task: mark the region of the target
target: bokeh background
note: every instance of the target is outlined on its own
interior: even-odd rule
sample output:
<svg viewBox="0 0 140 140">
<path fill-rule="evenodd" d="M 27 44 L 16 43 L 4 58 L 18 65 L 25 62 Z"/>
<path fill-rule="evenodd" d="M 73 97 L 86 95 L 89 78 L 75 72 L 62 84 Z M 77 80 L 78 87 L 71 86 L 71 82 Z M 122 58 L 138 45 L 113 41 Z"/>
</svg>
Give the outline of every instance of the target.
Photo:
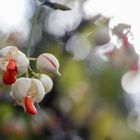
<svg viewBox="0 0 140 140">
<path fill-rule="evenodd" d="M 62 77 L 51 75 L 54 83 L 54 86 L 51 92 L 47 94 L 41 103 L 37 106 L 39 114 L 35 116 L 31 116 L 25 112 L 21 107 L 15 106 L 9 94 L 10 92 L 10 87 L 0 87 L 0 140 L 14 140 L 18 139 L 23 140 L 106 140 L 139 140 L 140 136 L 140 89 L 137 93 L 133 94 L 133 88 L 131 88 L 132 83 L 134 88 L 139 88 L 139 75 L 139 41 L 138 37 L 139 33 L 139 21 L 138 8 L 136 0 L 124 1 L 108 0 L 104 1 L 98 0 L 49 0 L 53 3 L 57 2 L 71 8 L 71 10 L 65 11 L 52 9 L 46 5 L 42 6 L 33 30 L 31 54 L 32 57 L 36 57 L 40 54 L 46 52 L 54 54 L 58 59 L 60 63 L 60 70 Z M 44 1 L 30 0 L 0 0 L 0 48 L 10 45 L 14 45 L 24 52 L 26 52 L 28 39 L 32 23 L 32 18 L 37 8 Z M 123 87 L 122 79 L 127 71 L 132 71 L 135 73 L 130 79 L 126 79 L 125 85 Z M 33 61 L 31 65 L 35 71 L 35 64 Z M 135 82 L 131 82 L 134 77 Z"/>
</svg>

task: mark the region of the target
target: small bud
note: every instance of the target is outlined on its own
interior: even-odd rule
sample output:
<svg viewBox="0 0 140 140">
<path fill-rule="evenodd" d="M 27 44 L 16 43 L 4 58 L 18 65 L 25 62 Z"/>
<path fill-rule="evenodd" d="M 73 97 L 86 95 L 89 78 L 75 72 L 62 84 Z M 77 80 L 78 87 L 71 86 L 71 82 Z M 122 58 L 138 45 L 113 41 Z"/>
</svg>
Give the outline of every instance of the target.
<svg viewBox="0 0 140 140">
<path fill-rule="evenodd" d="M 54 55 L 47 53 L 43 53 L 45 54 L 41 54 L 37 59 L 36 65 L 38 70 L 40 70 L 41 73 L 47 74 L 49 72 L 53 72 L 60 76 L 62 75 L 59 73 L 59 63 L 57 59 Z"/>
<path fill-rule="evenodd" d="M 42 83 L 45 89 L 46 94 L 51 91 L 53 86 L 53 82 L 51 78 L 48 76 L 44 74 L 41 74 L 40 79 L 39 79 Z"/>
</svg>

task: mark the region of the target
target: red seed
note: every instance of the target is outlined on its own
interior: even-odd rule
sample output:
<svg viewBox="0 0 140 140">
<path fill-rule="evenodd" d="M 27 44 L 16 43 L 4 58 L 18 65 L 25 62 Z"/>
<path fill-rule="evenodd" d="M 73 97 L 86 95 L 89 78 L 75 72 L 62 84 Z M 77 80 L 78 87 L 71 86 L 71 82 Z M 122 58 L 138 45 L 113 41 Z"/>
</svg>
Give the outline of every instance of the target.
<svg viewBox="0 0 140 140">
<path fill-rule="evenodd" d="M 10 58 L 9 61 L 8 65 L 7 66 L 7 70 L 4 72 L 3 77 L 3 81 L 6 85 L 10 85 L 16 82 L 16 78 L 17 70 L 16 63 L 14 58 Z"/>
<path fill-rule="evenodd" d="M 3 77 L 3 81 L 6 85 L 10 85 L 16 82 L 16 71 L 10 71 L 8 70 L 4 72 Z"/>
<path fill-rule="evenodd" d="M 37 111 L 32 101 L 30 96 L 26 96 L 24 101 L 25 105 L 26 111 L 27 112 L 32 115 L 36 115 L 37 113 Z"/>
<path fill-rule="evenodd" d="M 7 66 L 7 70 L 11 70 L 14 71 L 12 70 L 17 71 L 16 63 L 14 58 L 10 58 L 9 61 L 9 62 Z"/>
</svg>

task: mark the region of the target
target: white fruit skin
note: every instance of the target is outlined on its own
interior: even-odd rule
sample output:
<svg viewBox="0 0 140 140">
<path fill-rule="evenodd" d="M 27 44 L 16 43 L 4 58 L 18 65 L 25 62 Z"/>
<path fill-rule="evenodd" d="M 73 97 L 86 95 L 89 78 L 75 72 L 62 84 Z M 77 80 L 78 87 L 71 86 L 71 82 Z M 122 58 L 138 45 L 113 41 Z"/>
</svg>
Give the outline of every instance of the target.
<svg viewBox="0 0 140 140">
<path fill-rule="evenodd" d="M 0 57 L 7 57 L 8 53 L 12 55 L 13 55 L 17 54 L 18 50 L 18 48 L 14 46 L 9 46 L 2 48 L 0 51 Z"/>
<path fill-rule="evenodd" d="M 3 73 L 7 68 L 8 63 L 8 59 L 4 58 L 0 58 L 0 71 Z"/>
<path fill-rule="evenodd" d="M 49 72 L 53 72 L 59 75 L 61 75 L 59 72 L 59 63 L 57 59 L 54 55 L 47 53 L 43 53 L 45 54 L 41 54 L 37 59 L 36 64 L 37 68 L 41 73 L 46 74 Z M 53 64 L 47 59 L 49 59 L 53 62 L 55 66 L 53 66 Z"/>
<path fill-rule="evenodd" d="M 109 30 L 108 27 L 103 27 L 99 28 L 95 34 L 95 42 L 97 46 L 99 46 L 107 44 L 110 40 Z"/>
<path fill-rule="evenodd" d="M 20 78 L 16 80 L 16 83 L 12 84 L 11 92 L 11 96 L 15 101 L 17 104 L 23 106 L 25 108 L 24 102 L 24 98 L 27 96 L 30 96 L 32 100 L 33 103 L 37 102 L 38 103 L 44 98 L 45 94 L 45 90 L 42 84 L 39 80 L 35 79 L 25 78 Z M 31 90 L 34 89 L 36 90 Z"/>
<path fill-rule="evenodd" d="M 33 101 L 33 102 L 37 102 L 37 103 L 41 102 L 45 95 L 45 90 L 42 83 L 37 79 L 33 79 L 31 80 L 35 83 L 36 87 L 36 96 L 35 97 L 31 97 Z"/>
<path fill-rule="evenodd" d="M 39 79 L 42 83 L 45 89 L 46 94 L 50 92 L 51 91 L 53 86 L 53 82 L 51 78 L 48 76 L 44 74 L 41 74 L 40 79 Z"/>
<path fill-rule="evenodd" d="M 0 50 L 0 69 L 3 73 L 6 69 L 8 64 L 8 60 L 9 58 L 7 57 L 11 56 L 15 59 L 17 67 L 17 75 L 20 75 L 26 72 L 28 68 L 29 64 L 29 60 L 28 59 L 25 55 L 25 54 L 18 50 L 18 48 L 13 46 L 9 46 L 7 47 L 6 47 Z"/>
<path fill-rule="evenodd" d="M 11 88 L 12 94 L 13 99 L 23 99 L 26 95 L 27 97 L 28 90 L 30 89 L 31 85 L 31 79 L 27 78 L 19 78 L 19 80 L 18 78 L 14 84 L 13 83 Z"/>
<path fill-rule="evenodd" d="M 18 54 L 14 57 L 16 61 L 17 67 L 17 74 L 20 75 L 26 72 L 28 68 L 29 64 L 29 60 L 25 55 L 25 54 L 20 51 L 18 51 Z"/>
<path fill-rule="evenodd" d="M 31 80 L 28 78 L 20 78 L 16 80 L 16 83 L 12 84 L 11 91 L 10 96 L 11 94 L 11 96 L 15 102 L 17 104 L 23 107 L 25 111 L 26 109 L 25 110 L 24 100 L 25 96 L 27 96 L 28 91 L 31 85 Z"/>
<path fill-rule="evenodd" d="M 130 71 L 126 72 L 123 76 L 121 80 L 121 83 L 122 87 L 124 90 L 125 91 L 130 94 L 136 94 L 140 93 L 140 88 L 139 84 L 140 80 L 140 72 L 138 71 L 139 72 L 135 71 Z"/>
</svg>

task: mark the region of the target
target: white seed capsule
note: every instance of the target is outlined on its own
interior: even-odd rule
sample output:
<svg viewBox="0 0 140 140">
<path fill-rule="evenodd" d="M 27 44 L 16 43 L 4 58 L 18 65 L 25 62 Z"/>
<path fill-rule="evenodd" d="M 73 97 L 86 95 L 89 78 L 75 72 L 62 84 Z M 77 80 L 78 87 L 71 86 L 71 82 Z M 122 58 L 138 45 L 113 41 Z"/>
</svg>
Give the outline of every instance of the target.
<svg viewBox="0 0 140 140">
<path fill-rule="evenodd" d="M 29 64 L 29 60 L 28 59 L 25 55 L 26 54 L 22 53 L 19 49 L 18 51 L 18 48 L 13 46 L 10 46 L 6 47 L 0 50 L 0 69 L 2 72 L 6 71 L 7 66 L 9 62 L 9 60 L 11 57 L 15 59 L 17 70 L 17 75 L 20 75 L 26 72 L 28 68 Z"/>
<path fill-rule="evenodd" d="M 140 92 L 140 85 L 139 87 L 140 79 L 140 71 L 135 71 L 131 70 L 127 72 L 126 72 L 123 76 L 121 80 L 121 83 L 122 87 L 124 90 L 125 91 L 130 94 L 139 94 Z"/>
<path fill-rule="evenodd" d="M 7 46 L 3 48 L 0 50 L 0 57 L 7 57 L 8 59 L 9 56 L 13 56 L 17 54 L 19 50 L 18 49 L 17 47 L 13 46 Z"/>
<path fill-rule="evenodd" d="M 20 51 L 18 51 L 18 54 L 14 57 L 16 61 L 17 67 L 17 74 L 20 75 L 26 72 L 28 68 L 29 64 L 29 60 L 25 55 L 25 54 Z"/>
<path fill-rule="evenodd" d="M 51 78 L 48 76 L 44 74 L 41 74 L 40 79 L 39 79 L 42 83 L 45 89 L 46 94 L 51 91 L 53 86 L 53 82 Z"/>
<path fill-rule="evenodd" d="M 95 44 L 98 46 L 104 45 L 108 43 L 110 41 L 109 28 L 107 27 L 103 27 L 99 28 L 95 34 Z"/>
<path fill-rule="evenodd" d="M 25 108 L 24 102 L 24 98 L 27 96 L 30 96 L 33 103 L 38 102 L 36 103 L 42 102 L 40 101 L 44 98 L 45 94 L 45 90 L 42 84 L 39 80 L 35 79 L 25 78 L 20 78 L 18 79 L 17 79 L 15 83 L 12 85 L 11 94 L 12 97 L 18 105 L 20 105 Z"/>
<path fill-rule="evenodd" d="M 61 75 L 59 72 L 59 63 L 57 59 L 54 55 L 47 53 L 43 53 L 45 54 L 41 54 L 37 59 L 36 65 L 38 70 L 42 73 L 47 74 L 49 72 L 53 72 L 59 75 L 60 77 Z"/>
<path fill-rule="evenodd" d="M 37 103 L 41 102 L 45 95 L 45 90 L 42 83 L 37 79 L 31 79 L 31 86 L 29 92 L 28 90 L 28 95 L 30 95 L 32 99 L 33 102 L 37 102 Z"/>
</svg>

